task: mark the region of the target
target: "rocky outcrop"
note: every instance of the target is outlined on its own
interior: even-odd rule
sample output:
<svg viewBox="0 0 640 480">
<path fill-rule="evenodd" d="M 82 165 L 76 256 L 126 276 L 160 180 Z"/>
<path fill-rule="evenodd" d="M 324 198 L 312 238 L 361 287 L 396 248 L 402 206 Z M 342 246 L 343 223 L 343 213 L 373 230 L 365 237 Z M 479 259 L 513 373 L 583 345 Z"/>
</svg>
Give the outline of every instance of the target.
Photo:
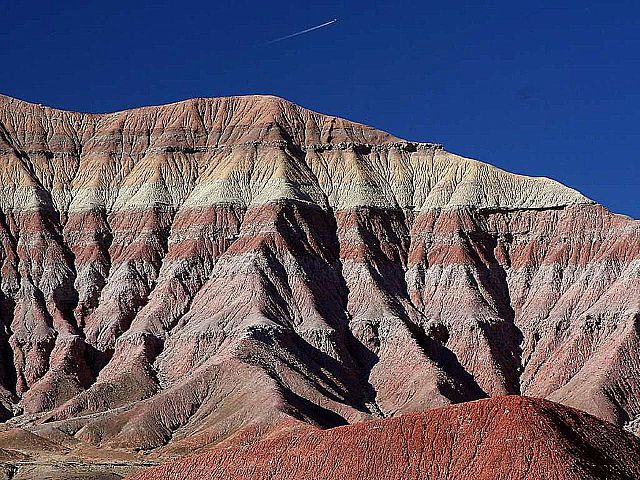
<svg viewBox="0 0 640 480">
<path fill-rule="evenodd" d="M 291 418 L 329 427 L 504 394 L 523 394 L 549 398 L 624 426 L 640 416 L 640 363 L 637 356 L 640 315 L 640 223 L 607 211 L 579 193 L 552 180 L 514 175 L 486 164 L 449 153 L 437 144 L 408 142 L 372 128 L 309 111 L 276 97 L 258 96 L 193 100 L 102 115 L 71 113 L 0 97 L 0 374 L 0 412 L 8 424 L 48 438 L 64 436 L 72 444 L 177 455 L 224 441 L 242 430 L 259 438 Z"/>
<path fill-rule="evenodd" d="M 366 422 L 323 431 L 314 429 L 297 431 L 252 445 L 213 449 L 209 452 L 145 470 L 128 478 L 134 480 L 279 479 L 314 479 L 321 480 L 344 479 L 416 480 L 493 479 L 516 480 L 631 479 L 640 477 L 640 439 L 586 414 L 551 402 L 523 397 L 497 397 L 491 399 L 434 409 L 424 413 L 402 415 L 396 418 Z"/>
</svg>

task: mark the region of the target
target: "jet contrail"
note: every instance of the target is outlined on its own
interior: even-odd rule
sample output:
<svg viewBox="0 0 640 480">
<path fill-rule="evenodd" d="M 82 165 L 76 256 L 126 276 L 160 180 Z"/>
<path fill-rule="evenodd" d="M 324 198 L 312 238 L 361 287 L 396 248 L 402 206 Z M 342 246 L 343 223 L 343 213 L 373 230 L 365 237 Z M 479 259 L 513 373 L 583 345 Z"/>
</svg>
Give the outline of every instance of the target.
<svg viewBox="0 0 640 480">
<path fill-rule="evenodd" d="M 310 32 L 330 25 L 337 22 L 338 20 L 337 18 L 330 21 L 301 31 L 269 41 L 264 44 L 265 45 L 271 44 L 301 35 L 305 34 Z"/>
</svg>

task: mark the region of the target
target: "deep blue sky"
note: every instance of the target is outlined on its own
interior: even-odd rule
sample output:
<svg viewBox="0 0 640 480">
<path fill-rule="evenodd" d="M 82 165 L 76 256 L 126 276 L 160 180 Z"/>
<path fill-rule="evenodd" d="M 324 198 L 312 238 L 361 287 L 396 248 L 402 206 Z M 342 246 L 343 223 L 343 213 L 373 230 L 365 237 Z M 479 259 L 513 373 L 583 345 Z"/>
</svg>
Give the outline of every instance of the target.
<svg viewBox="0 0 640 480">
<path fill-rule="evenodd" d="M 485 161 L 518 173 L 549 176 L 577 189 L 615 211 L 640 218 L 640 154 L 640 5 L 639 1 L 479 2 L 391 2 L 357 1 L 293 2 L 236 0 L 229 2 L 118 2 L 19 2 L 0 0 L 0 66 L 0 93 L 34 102 L 79 111 L 111 111 L 141 105 L 165 103 L 191 97 L 259 93 L 277 94 L 309 108 L 366 123 L 408 139 L 443 143 L 448 150 Z M 264 45 L 267 41 L 334 19 L 340 20 L 334 25 L 282 42 Z"/>
</svg>

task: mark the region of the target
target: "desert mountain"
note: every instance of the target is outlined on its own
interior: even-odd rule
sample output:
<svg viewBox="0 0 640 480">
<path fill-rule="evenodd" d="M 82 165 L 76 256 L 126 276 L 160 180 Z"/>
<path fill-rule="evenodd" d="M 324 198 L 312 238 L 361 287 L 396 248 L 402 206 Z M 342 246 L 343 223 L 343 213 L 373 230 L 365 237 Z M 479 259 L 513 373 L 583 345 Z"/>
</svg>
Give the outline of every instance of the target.
<svg viewBox="0 0 640 480">
<path fill-rule="evenodd" d="M 199 99 L 108 114 L 71 113 L 0 96 L 0 410 L 5 424 L 0 445 L 33 459 L 34 453 L 17 440 L 28 434 L 73 452 L 112 451 L 178 455 L 222 442 L 240 433 L 258 438 L 292 420 L 330 427 L 505 394 L 545 397 L 622 426 L 640 417 L 640 222 L 612 213 L 577 192 L 550 179 L 520 176 L 448 152 L 439 144 L 409 142 L 366 126 L 309 111 L 277 97 L 257 96 Z"/>
</svg>

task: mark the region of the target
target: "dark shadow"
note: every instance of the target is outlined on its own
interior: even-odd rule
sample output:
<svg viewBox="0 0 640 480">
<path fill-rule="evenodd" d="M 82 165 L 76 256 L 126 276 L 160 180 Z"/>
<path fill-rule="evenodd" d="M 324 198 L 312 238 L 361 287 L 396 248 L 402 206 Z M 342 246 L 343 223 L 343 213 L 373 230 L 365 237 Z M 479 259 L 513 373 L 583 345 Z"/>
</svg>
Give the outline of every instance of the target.
<svg viewBox="0 0 640 480">
<path fill-rule="evenodd" d="M 17 373 L 13 356 L 13 351 L 8 339 L 12 336 L 11 326 L 16 305 L 15 301 L 0 290 L 0 327 L 2 330 L 0 333 L 0 381 L 1 385 L 14 395 L 16 394 L 17 377 Z"/>
<path fill-rule="evenodd" d="M 296 394 L 286 387 L 281 389 L 281 393 L 284 399 L 294 410 L 290 414 L 299 420 L 304 421 L 311 420 L 323 428 L 332 428 L 349 424 L 343 417 L 336 413 L 320 406 Z"/>
</svg>

